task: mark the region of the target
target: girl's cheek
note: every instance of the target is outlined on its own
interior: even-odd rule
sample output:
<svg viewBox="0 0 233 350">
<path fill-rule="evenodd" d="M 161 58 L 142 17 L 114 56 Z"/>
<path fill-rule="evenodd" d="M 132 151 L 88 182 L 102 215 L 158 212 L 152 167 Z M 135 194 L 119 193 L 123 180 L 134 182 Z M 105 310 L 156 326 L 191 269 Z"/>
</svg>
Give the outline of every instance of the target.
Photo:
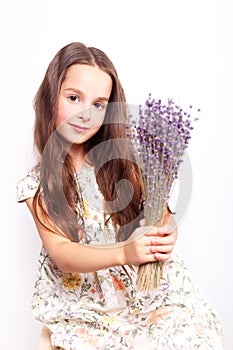
<svg viewBox="0 0 233 350">
<path fill-rule="evenodd" d="M 70 118 L 72 114 L 71 113 L 70 109 L 63 105 L 59 104 L 58 107 L 58 112 L 56 122 L 56 126 L 60 125 L 61 123 Z"/>
<path fill-rule="evenodd" d="M 102 125 L 104 122 L 105 118 L 105 114 L 104 110 L 101 114 L 101 112 L 92 112 L 91 115 L 91 120 L 94 122 L 92 123 L 96 123 L 96 125 Z"/>
</svg>

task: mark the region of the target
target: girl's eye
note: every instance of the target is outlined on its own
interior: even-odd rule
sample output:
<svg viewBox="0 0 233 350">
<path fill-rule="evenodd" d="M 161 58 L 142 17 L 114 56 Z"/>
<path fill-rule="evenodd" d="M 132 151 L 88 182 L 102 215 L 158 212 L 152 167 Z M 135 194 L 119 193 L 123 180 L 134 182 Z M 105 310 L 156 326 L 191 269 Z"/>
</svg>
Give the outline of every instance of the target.
<svg viewBox="0 0 233 350">
<path fill-rule="evenodd" d="M 72 95 L 68 97 L 69 100 L 74 103 L 78 103 L 80 101 L 79 97 L 75 95 Z"/>
<path fill-rule="evenodd" d="M 93 104 L 95 105 L 93 105 L 95 109 L 99 110 L 103 110 L 105 107 L 105 105 L 103 103 L 97 102 L 95 103 Z"/>
</svg>

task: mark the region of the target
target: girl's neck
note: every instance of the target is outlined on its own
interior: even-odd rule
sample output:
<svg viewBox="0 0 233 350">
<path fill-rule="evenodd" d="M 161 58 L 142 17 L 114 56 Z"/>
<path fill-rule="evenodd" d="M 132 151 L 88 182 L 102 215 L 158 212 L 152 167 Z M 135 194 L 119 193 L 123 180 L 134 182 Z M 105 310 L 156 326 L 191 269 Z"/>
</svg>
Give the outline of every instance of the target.
<svg viewBox="0 0 233 350">
<path fill-rule="evenodd" d="M 81 145 L 74 145 L 70 148 L 69 153 L 72 159 L 73 165 L 76 171 L 77 172 L 85 168 L 90 167 L 90 165 L 87 160 L 85 156 L 84 147 Z"/>
</svg>

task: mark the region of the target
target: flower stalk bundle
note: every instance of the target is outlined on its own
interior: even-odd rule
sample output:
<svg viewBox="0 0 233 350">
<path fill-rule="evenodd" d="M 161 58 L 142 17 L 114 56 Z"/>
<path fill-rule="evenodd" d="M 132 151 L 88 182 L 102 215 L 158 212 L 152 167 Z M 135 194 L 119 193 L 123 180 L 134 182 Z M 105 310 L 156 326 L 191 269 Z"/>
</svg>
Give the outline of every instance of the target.
<svg viewBox="0 0 233 350">
<path fill-rule="evenodd" d="M 178 176 L 178 170 L 188 144 L 190 137 L 190 133 L 193 128 L 191 120 L 190 114 L 184 111 L 169 98 L 167 104 L 162 103 L 162 101 L 153 99 L 150 94 L 145 103 L 145 107 L 140 106 L 139 111 L 139 120 L 132 120 L 133 127 L 130 131 L 130 136 L 133 142 L 134 147 L 135 159 L 140 171 L 140 178 L 142 190 L 142 199 L 144 214 L 146 225 L 159 227 L 163 225 L 164 219 L 173 182 Z M 155 288 L 159 288 L 162 271 L 162 263 L 158 261 L 153 262 L 140 265 L 137 274 L 137 286 L 139 290 L 150 291 Z"/>
</svg>

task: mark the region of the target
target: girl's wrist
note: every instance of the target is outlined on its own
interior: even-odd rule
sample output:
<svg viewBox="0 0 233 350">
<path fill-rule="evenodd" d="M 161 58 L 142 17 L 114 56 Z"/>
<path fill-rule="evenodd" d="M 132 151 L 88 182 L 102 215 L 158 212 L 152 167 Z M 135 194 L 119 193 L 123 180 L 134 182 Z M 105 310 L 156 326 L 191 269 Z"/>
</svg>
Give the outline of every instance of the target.
<svg viewBox="0 0 233 350">
<path fill-rule="evenodd" d="M 117 248 L 116 252 L 113 253 L 116 254 L 116 263 L 118 266 L 122 266 L 127 264 L 126 259 L 125 251 L 125 247 L 124 245 L 122 246 Z"/>
</svg>

